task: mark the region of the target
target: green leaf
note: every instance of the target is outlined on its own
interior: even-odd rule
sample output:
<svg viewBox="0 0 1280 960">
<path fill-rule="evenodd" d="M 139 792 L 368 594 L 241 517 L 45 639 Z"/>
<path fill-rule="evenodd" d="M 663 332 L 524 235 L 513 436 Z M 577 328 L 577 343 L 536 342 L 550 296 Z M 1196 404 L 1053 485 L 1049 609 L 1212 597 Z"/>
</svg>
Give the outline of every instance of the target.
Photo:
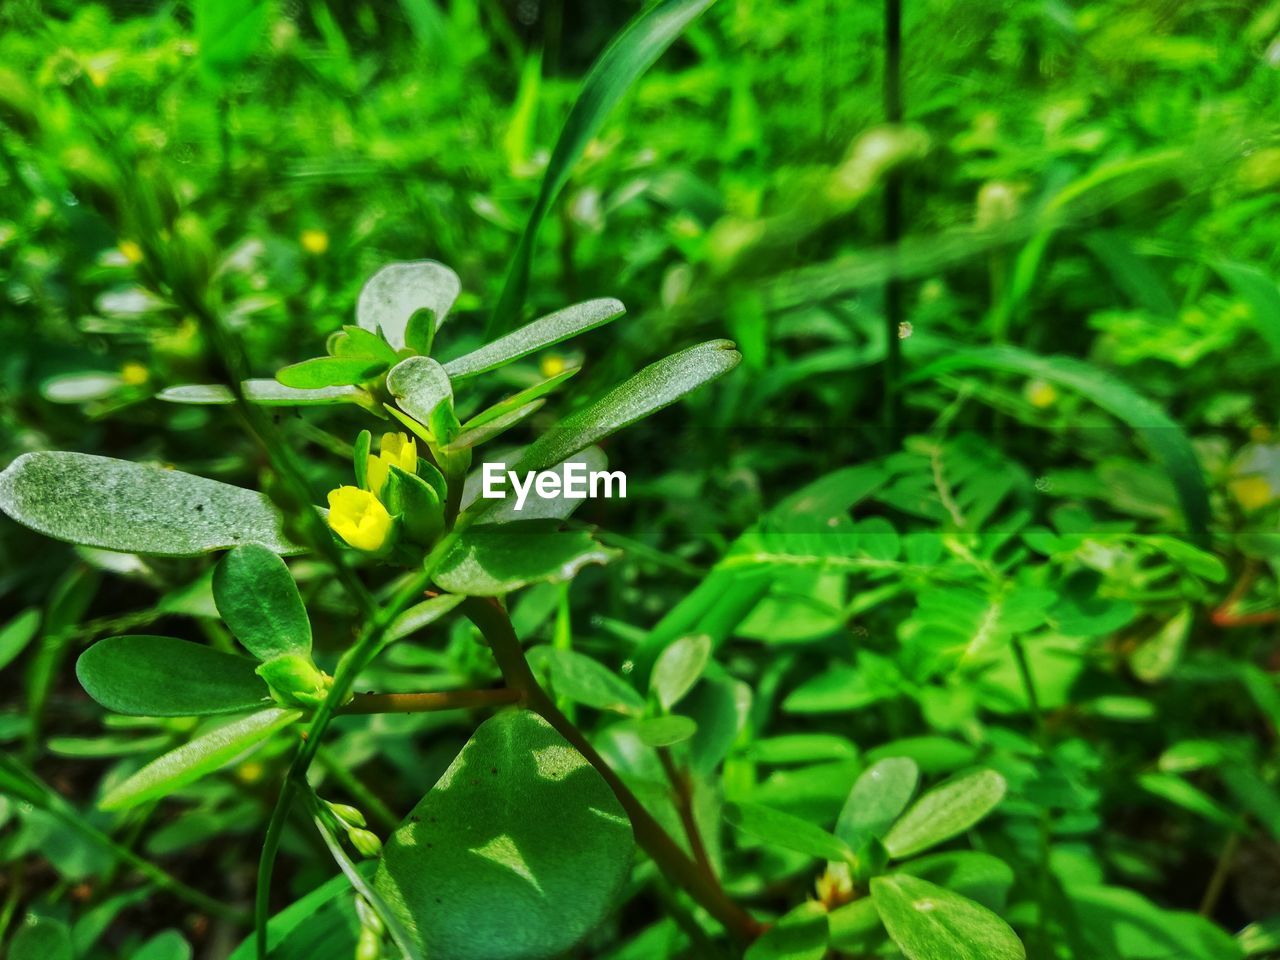
<svg viewBox="0 0 1280 960">
<path fill-rule="evenodd" d="M 193 951 L 191 947 L 179 932 L 171 929 L 160 933 L 150 939 L 132 954 L 130 960 L 191 960 Z"/>
<path fill-rule="evenodd" d="M 69 452 L 39 452 L 21 455 L 0 476 L 0 508 L 12 518 L 49 537 L 115 551 L 166 556 L 190 556 L 247 543 L 259 543 L 282 555 L 301 551 L 284 536 L 281 516 L 265 495 L 192 475 L 121 460 Z"/>
<path fill-rule="evenodd" d="M 1187 604 L 1165 622 L 1154 634 L 1143 641 L 1130 655 L 1130 667 L 1137 678 L 1147 683 L 1155 683 L 1169 676 L 1180 662 L 1189 636 L 1194 614 L 1192 606 Z"/>
<path fill-rule="evenodd" d="M 612 41 L 592 66 L 565 123 L 547 166 L 538 196 L 508 269 L 503 292 L 488 325 L 487 331 L 490 336 L 507 330 L 518 316 L 524 301 L 535 240 L 541 224 L 589 142 L 599 131 L 605 119 L 635 80 L 655 62 L 689 24 L 711 4 L 714 0 L 662 0 L 641 13 Z"/>
<path fill-rule="evenodd" d="M 872 839 L 881 837 L 906 807 L 915 791 L 919 777 L 919 768 L 913 760 L 903 757 L 892 757 L 875 762 L 861 774 L 851 790 L 838 819 L 835 831 L 838 836 L 856 850 Z"/>
<path fill-rule="evenodd" d="M 338 386 L 303 390 L 286 386 L 273 379 L 253 379 L 244 381 L 242 387 L 248 401 L 265 406 L 327 406 L 356 401 L 366 396 L 365 391 L 353 386 Z M 173 386 L 165 389 L 158 394 L 158 399 L 169 402 L 192 405 L 230 405 L 236 402 L 233 393 L 227 386 L 219 384 Z"/>
<path fill-rule="evenodd" d="M 853 852 L 845 842 L 829 832 L 793 815 L 754 803 L 729 803 L 724 806 L 724 818 L 736 828 L 768 844 L 808 855 L 826 861 L 845 862 L 853 858 Z"/>
<path fill-rule="evenodd" d="M 1000 774 L 992 770 L 985 769 L 955 778 L 928 791 L 894 824 L 884 839 L 885 847 L 895 859 L 911 856 L 957 835 L 980 821 L 998 805 L 1006 791 L 1006 782 Z"/>
<path fill-rule="evenodd" d="M 1220 273 L 1236 295 L 1249 306 L 1256 329 L 1269 348 L 1273 358 L 1280 358 L 1280 287 L 1271 273 L 1250 265 L 1226 261 L 1215 261 L 1210 264 Z"/>
<path fill-rule="evenodd" d="M 535 582 L 558 582 L 570 579 L 587 563 L 607 563 L 618 554 L 599 545 L 586 532 L 548 532 L 544 524 L 533 521 L 531 531 L 517 530 L 518 524 L 510 524 L 500 527 L 474 527 L 463 532 L 454 546 L 441 561 L 434 574 L 434 581 L 445 591 L 473 596 L 497 596 Z"/>
<path fill-rule="evenodd" d="M 544 401 L 540 399 L 508 411 L 477 426 L 462 429 L 446 447 L 447 452 L 455 452 L 473 448 L 493 439 L 529 417 L 544 405 Z"/>
<path fill-rule="evenodd" d="M 704 634 L 681 637 L 665 649 L 655 663 L 650 680 L 650 690 L 656 697 L 662 709 L 667 712 L 686 695 L 699 680 L 709 661 L 711 652 L 711 638 Z"/>
<path fill-rule="evenodd" d="M 872 899 L 890 936 L 909 960 L 1025 960 L 1026 954 L 1024 947 L 1010 927 L 993 912 L 962 896 L 923 880 L 902 874 L 872 878 L 871 885 Z"/>
<path fill-rule="evenodd" d="M 690 717 L 679 715 L 669 715 L 632 720 L 620 726 L 634 733 L 645 746 L 657 748 L 670 746 L 687 741 L 694 737 L 698 730 L 697 723 Z"/>
<path fill-rule="evenodd" d="M 401 409 L 422 424 L 432 428 L 433 416 L 442 403 L 452 404 L 453 395 L 449 377 L 437 361 L 426 357 L 410 357 L 393 367 L 387 377 L 387 388 L 392 393 Z M 448 442 L 449 437 L 436 438 Z"/>
<path fill-rule="evenodd" d="M 9 945 L 8 960 L 74 960 L 70 928 L 61 921 L 51 918 L 28 915 L 16 929 Z"/>
<path fill-rule="evenodd" d="M 465 960 L 540 958 L 561 955 L 588 934 L 613 907 L 632 864 L 633 838 L 630 824 L 611 790 L 588 762 L 541 718 L 527 711 L 513 710 L 496 715 L 481 725 L 446 772 L 386 843 L 374 882 L 426 956 Z"/>
<path fill-rule="evenodd" d="M 358 326 L 345 325 L 333 341 L 331 351 L 334 357 L 360 358 L 382 362 L 384 366 L 396 363 L 400 358 L 398 353 L 393 349 L 377 334 Z"/>
<path fill-rule="evenodd" d="M 401 517 L 406 531 L 415 542 L 425 546 L 432 545 L 444 530 L 444 507 L 436 488 L 423 478 L 392 465 L 389 472 L 390 481 L 388 485 L 387 506 L 392 514 Z"/>
<path fill-rule="evenodd" d="M 539 660 L 549 669 L 554 690 L 557 695 L 593 708 L 634 716 L 643 714 L 645 702 L 630 684 L 604 665 L 589 657 L 574 651 L 543 646 L 535 648 Z"/>
<path fill-rule="evenodd" d="M 195 716 L 240 712 L 262 706 L 270 697 L 266 684 L 257 676 L 253 660 L 180 639 L 161 636 L 132 635 L 107 638 L 93 645 L 80 656 L 75 667 L 79 682 L 94 700 L 113 712 L 137 716 Z"/>
<path fill-rule="evenodd" d="M 41 616 L 39 608 L 31 607 L 19 613 L 0 628 L 0 669 L 2 669 L 18 657 L 37 634 L 40 626 Z"/>
<path fill-rule="evenodd" d="M 273 960 L 327 960 L 330 956 L 336 960 L 350 960 L 355 947 L 355 936 L 349 930 L 355 920 L 351 897 L 352 887 L 346 876 L 338 874 L 273 915 L 267 924 L 268 955 Z M 251 933 L 232 953 L 227 960 L 256 960 L 256 936 Z M 373 865 L 370 861 L 364 871 L 367 876 Z"/>
<path fill-rule="evenodd" d="M 462 602 L 464 597 L 457 595 L 441 595 L 427 600 L 408 608 L 393 620 L 386 633 L 388 642 L 402 639 L 435 622 Z"/>
<path fill-rule="evenodd" d="M 781 766 L 856 759 L 858 755 L 857 747 L 845 737 L 833 734 L 812 733 L 808 734 L 787 734 L 756 740 L 750 744 L 747 753 L 751 760 L 760 764 Z"/>
<path fill-rule="evenodd" d="M 609 435 L 675 402 L 698 387 L 719 377 L 737 365 L 741 358 L 728 340 L 714 340 L 691 347 L 649 365 L 601 399 L 564 419 L 527 448 L 514 468 L 517 472 L 544 469 L 567 459 L 575 453 Z"/>
<path fill-rule="evenodd" d="M 829 936 L 827 911 L 823 905 L 812 900 L 792 909 L 750 946 L 743 960 L 821 960 L 826 954 Z"/>
<path fill-rule="evenodd" d="M 1192 913 L 1163 909 L 1132 890 L 1103 886 L 1073 886 L 1068 891 L 1077 936 L 1090 957 L 1115 957 L 1138 960 L 1241 960 L 1241 947 L 1224 931 L 1210 920 Z"/>
<path fill-rule="evenodd" d="M 102 810 L 122 810 L 165 796 L 221 768 L 297 720 L 303 715 L 301 711 L 269 708 L 233 721 L 201 734 L 187 743 L 149 763 L 105 795 L 99 805 Z"/>
<path fill-rule="evenodd" d="M 1236 828 L 1239 819 L 1201 790 L 1177 775 L 1165 773 L 1145 773 L 1137 776 L 1137 785 L 1146 791 L 1209 821 L 1229 829 Z"/>
<path fill-rule="evenodd" d="M 467 354 L 447 362 L 444 367 L 450 378 L 456 380 L 474 376 L 497 368 L 551 345 L 603 325 L 625 313 L 625 307 L 617 299 L 605 298 L 579 303 L 540 318 Z"/>
<path fill-rule="evenodd" d="M 901 865 L 897 872 L 917 877 L 942 886 L 993 910 L 1003 910 L 1015 879 L 1012 868 L 995 856 L 983 852 L 959 850 L 929 855 L 913 859 Z"/>
<path fill-rule="evenodd" d="M 555 376 L 533 385 L 494 404 L 467 420 L 462 426 L 463 431 L 474 429 L 524 407 L 533 401 L 544 396 L 580 371 L 581 367 L 573 367 L 563 371 Z"/>
<path fill-rule="evenodd" d="M 434 317 L 434 326 L 438 330 L 460 293 L 460 279 L 449 267 L 435 261 L 423 260 L 389 264 L 378 271 L 366 282 L 360 293 L 356 307 L 358 325 L 366 330 L 380 332 L 389 345 L 397 350 L 407 347 L 406 332 L 413 314 L 428 309 Z"/>
<path fill-rule="evenodd" d="M 287 366 L 277 372 L 276 379 L 284 386 L 296 389 L 315 389 L 359 384 L 375 376 L 387 368 L 386 362 L 379 359 L 336 357 L 317 357 Z"/>
<path fill-rule="evenodd" d="M 285 563 L 274 552 L 254 543 L 228 552 L 215 569 L 213 580 L 214 597 L 219 613 L 231 632 L 248 651 L 262 662 L 288 653 L 310 658 L 312 643 L 311 625 L 296 585 Z"/>
<path fill-rule="evenodd" d="M 917 370 L 908 378 L 908 382 L 926 381 L 944 373 L 967 368 L 993 369 L 1037 377 L 1079 391 L 1104 410 L 1126 423 L 1140 434 L 1160 461 L 1175 486 L 1189 530 L 1198 538 L 1206 537 L 1210 513 L 1207 487 L 1197 456 L 1183 428 L 1157 405 L 1125 384 L 1113 374 L 1071 357 L 1037 355 L 1008 345 L 953 350 L 944 358 Z"/>
</svg>

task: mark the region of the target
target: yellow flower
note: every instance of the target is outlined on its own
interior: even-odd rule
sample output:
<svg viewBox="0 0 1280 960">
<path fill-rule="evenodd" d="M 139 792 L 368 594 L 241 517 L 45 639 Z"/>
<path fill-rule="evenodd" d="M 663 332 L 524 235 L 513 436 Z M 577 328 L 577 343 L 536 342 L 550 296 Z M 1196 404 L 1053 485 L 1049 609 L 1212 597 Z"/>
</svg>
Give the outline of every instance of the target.
<svg viewBox="0 0 1280 960">
<path fill-rule="evenodd" d="M 329 244 L 329 237 L 325 231 L 316 229 L 306 229 L 300 235 L 300 244 L 306 252 L 314 256 L 321 256 L 327 251 Z"/>
<path fill-rule="evenodd" d="M 381 496 L 390 474 L 390 466 L 396 466 L 408 473 L 415 473 L 417 468 L 417 449 L 415 440 L 402 433 L 385 433 L 381 439 L 380 452 L 377 456 L 369 455 L 366 462 L 366 475 L 368 488 L 376 495 Z"/>
<path fill-rule="evenodd" d="M 141 363 L 130 361 L 123 365 L 121 371 L 121 377 L 125 384 L 135 386 L 145 384 L 149 378 L 149 373 L 146 367 Z"/>
<path fill-rule="evenodd" d="M 118 248 L 120 252 L 127 261 L 132 264 L 137 264 L 142 262 L 144 255 L 143 251 L 139 244 L 135 241 L 126 239 L 120 242 Z"/>
<path fill-rule="evenodd" d="M 1058 399 L 1058 392 L 1052 383 L 1039 379 L 1029 380 L 1024 389 L 1024 394 L 1027 400 L 1034 406 L 1040 409 L 1046 409 L 1052 406 Z"/>
<path fill-rule="evenodd" d="M 554 353 L 548 355 L 542 359 L 540 366 L 541 373 L 543 377 L 549 379 L 558 375 L 566 369 L 567 365 L 563 357 Z"/>
<path fill-rule="evenodd" d="M 372 493 L 353 486 L 342 486 L 328 494 L 329 512 L 328 523 L 335 532 L 352 547 L 366 552 L 377 553 L 389 545 L 394 529 L 394 521 L 383 505 Z"/>
</svg>

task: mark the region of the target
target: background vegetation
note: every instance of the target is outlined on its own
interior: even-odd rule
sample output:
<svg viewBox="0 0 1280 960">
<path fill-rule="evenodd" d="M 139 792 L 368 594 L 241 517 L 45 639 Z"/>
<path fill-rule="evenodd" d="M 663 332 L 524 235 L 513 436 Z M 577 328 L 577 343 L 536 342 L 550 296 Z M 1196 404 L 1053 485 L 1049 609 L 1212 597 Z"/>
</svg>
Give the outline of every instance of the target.
<svg viewBox="0 0 1280 960">
<path fill-rule="evenodd" d="M 1008 782 L 1004 801 L 958 845 L 991 855 L 980 897 L 1016 929 L 1033 959 L 1280 956 L 1280 798 L 1275 738 L 1280 494 L 1280 126 L 1280 2 L 905 0 L 901 126 L 885 126 L 883 8 L 870 2 L 720 0 L 633 86 L 590 141 L 532 245 L 525 304 L 502 299 L 513 257 L 584 73 L 639 5 L 576 0 L 96 4 L 8 0 L 0 16 L 0 459 L 47 448 L 110 454 L 269 491 L 277 478 L 231 408 L 163 403 L 164 389 L 222 378 L 220 357 L 164 281 L 182 276 L 218 301 L 257 378 L 320 352 L 370 275 L 389 261 L 434 258 L 457 270 L 464 289 L 448 325 L 454 355 L 510 323 L 592 297 L 617 296 L 629 309 L 622 321 L 492 376 L 494 399 L 585 359 L 573 396 L 595 398 L 649 360 L 715 336 L 735 339 L 745 359 L 731 375 L 605 445 L 629 480 L 628 500 L 588 504 L 577 516 L 622 553 L 615 562 L 510 598 L 522 639 L 585 654 L 629 678 L 637 658 L 682 634 L 711 636 L 716 660 L 686 711 L 701 723 L 729 712 L 727 741 L 676 756 L 727 893 L 767 920 L 813 897 L 839 905 L 812 856 L 762 843 L 723 822 L 721 801 L 761 803 L 830 829 L 859 771 L 882 757 L 912 757 L 929 783 L 980 764 Z M 0 520 L 0 744 L 28 793 L 0 778 L 0 944 L 34 915 L 70 924 L 77 957 L 225 957 L 250 929 L 172 891 L 173 877 L 234 908 L 251 902 L 261 836 L 292 748 L 283 741 L 154 805 L 122 815 L 95 809 L 102 792 L 191 733 L 191 721 L 112 718 L 82 692 L 71 665 L 87 643 L 115 633 L 159 633 L 228 644 L 209 598 L 208 561 L 141 557 L 55 543 Z M 341 719 L 316 770 L 324 795 L 360 805 L 383 834 L 434 784 L 474 727 L 474 717 L 449 713 Z M 634 871 L 616 908 L 574 956 L 705 957 L 730 948 L 715 925 L 646 863 Z M 370 687 L 414 691 L 483 684 L 497 672 L 461 617 L 381 663 Z M 272 411 L 319 500 L 347 477 L 360 410 Z M 576 719 L 663 820 L 678 825 L 679 799 L 654 754 L 633 749 L 608 712 L 578 702 Z M 318 661 L 332 669 L 355 617 L 319 559 L 291 564 L 312 615 Z M 272 905 L 285 907 L 335 873 L 327 853 L 302 822 L 287 829 Z M 895 955 L 889 940 L 833 928 L 831 949 L 848 956 Z M 902 244 L 887 246 L 886 219 L 899 207 Z M 167 872 L 140 874 L 134 854 Z"/>
</svg>

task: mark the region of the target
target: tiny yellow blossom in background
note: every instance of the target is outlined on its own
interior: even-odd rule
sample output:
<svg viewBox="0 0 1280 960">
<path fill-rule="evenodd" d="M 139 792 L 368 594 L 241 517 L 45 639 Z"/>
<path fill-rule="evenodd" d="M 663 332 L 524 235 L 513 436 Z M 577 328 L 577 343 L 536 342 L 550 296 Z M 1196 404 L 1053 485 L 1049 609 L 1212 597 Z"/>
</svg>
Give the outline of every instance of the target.
<svg viewBox="0 0 1280 960">
<path fill-rule="evenodd" d="M 300 235 L 300 244 L 306 252 L 314 256 L 321 256 L 329 249 L 329 237 L 325 231 L 316 229 L 306 229 Z"/>
<path fill-rule="evenodd" d="M 415 473 L 417 468 L 417 448 L 415 440 L 402 433 L 385 433 L 381 439 L 380 452 L 377 456 L 369 455 L 366 464 L 366 477 L 369 490 L 380 497 L 390 474 L 390 467 L 396 466 L 408 473 Z"/>
<path fill-rule="evenodd" d="M 558 375 L 564 371 L 567 365 L 563 357 L 555 353 L 546 355 L 542 360 L 540 366 L 541 373 L 543 377 L 549 379 Z"/>
<path fill-rule="evenodd" d="M 1052 406 L 1058 398 L 1058 391 L 1052 384 L 1043 380 L 1038 379 L 1027 382 L 1024 392 L 1026 399 L 1035 407 L 1042 409 Z"/>
<path fill-rule="evenodd" d="M 132 264 L 137 264 L 142 262 L 144 256 L 143 251 L 139 244 L 132 240 L 124 240 L 119 243 L 118 248 L 120 252 L 127 261 Z"/>
<path fill-rule="evenodd" d="M 1252 476 L 1230 481 L 1230 490 L 1240 505 L 1247 511 L 1255 511 L 1270 504 L 1274 498 L 1273 491 L 1265 478 L 1260 476 Z"/>
<path fill-rule="evenodd" d="M 394 521 L 383 505 L 372 493 L 353 486 L 342 486 L 328 493 L 329 509 L 328 524 L 349 545 L 359 550 L 372 553 L 379 552 L 389 545 L 394 526 Z"/>
<path fill-rule="evenodd" d="M 149 378 L 149 372 L 143 364 L 132 361 L 124 364 L 121 369 L 121 378 L 126 385 L 133 386 L 138 386 L 146 383 Z"/>
</svg>

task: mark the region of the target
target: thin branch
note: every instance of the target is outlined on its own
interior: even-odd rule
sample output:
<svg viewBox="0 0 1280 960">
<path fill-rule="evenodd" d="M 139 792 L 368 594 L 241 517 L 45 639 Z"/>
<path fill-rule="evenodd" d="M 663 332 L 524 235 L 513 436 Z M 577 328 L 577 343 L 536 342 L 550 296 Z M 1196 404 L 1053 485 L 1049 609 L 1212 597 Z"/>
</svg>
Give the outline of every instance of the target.
<svg viewBox="0 0 1280 960">
<path fill-rule="evenodd" d="M 375 694 L 371 693 L 357 694 L 346 704 L 336 711 L 338 715 L 358 715 L 396 713 L 414 713 L 506 705 L 518 702 L 523 696 L 519 691 L 505 687 L 494 689 L 475 689 L 435 692 Z"/>
<path fill-rule="evenodd" d="M 657 751 L 665 773 L 672 787 L 676 807 L 680 817 L 685 834 L 695 861 L 710 878 L 717 879 L 699 827 L 697 823 L 693 800 L 693 786 L 691 777 L 688 771 L 679 769 L 676 765 L 669 749 L 664 746 Z"/>
<path fill-rule="evenodd" d="M 575 725 L 568 720 L 538 683 L 529 666 L 506 612 L 497 601 L 489 598 L 469 597 L 459 607 L 479 629 L 486 639 L 508 686 L 523 692 L 527 706 L 540 715 L 586 758 L 606 782 L 630 819 L 637 842 L 672 882 L 684 890 L 736 938 L 745 942 L 753 940 L 761 931 L 761 924 L 728 897 L 716 881 L 705 873 L 672 839 Z"/>
</svg>

